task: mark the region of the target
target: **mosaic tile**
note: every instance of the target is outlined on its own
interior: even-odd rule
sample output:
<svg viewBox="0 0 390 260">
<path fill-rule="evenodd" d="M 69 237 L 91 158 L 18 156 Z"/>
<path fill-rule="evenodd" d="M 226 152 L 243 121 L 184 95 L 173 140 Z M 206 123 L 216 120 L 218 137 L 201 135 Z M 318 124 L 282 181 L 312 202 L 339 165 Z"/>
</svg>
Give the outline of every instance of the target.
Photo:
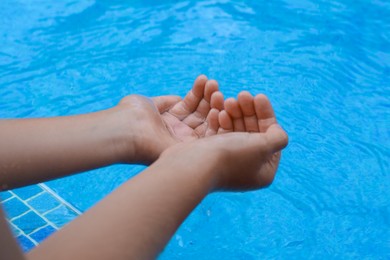
<svg viewBox="0 0 390 260">
<path fill-rule="evenodd" d="M 23 200 L 25 200 L 33 196 L 34 196 L 43 191 L 43 189 L 37 185 L 33 185 L 31 186 L 27 186 L 25 187 L 12 190 L 13 194 L 14 193 Z"/>
<path fill-rule="evenodd" d="M 35 245 L 29 238 L 24 235 L 22 235 L 17 237 L 17 241 L 18 241 L 23 251 L 26 252 L 30 251 L 31 249 L 35 247 Z"/>
<path fill-rule="evenodd" d="M 58 229 L 75 218 L 80 212 L 69 204 L 42 183 L 38 185 L 30 186 L 0 193 L 0 198 L 12 231 L 24 251 L 26 252 L 32 249 L 37 244 L 41 242 Z"/>
<path fill-rule="evenodd" d="M 28 211 L 29 209 L 23 202 L 16 198 L 13 198 L 3 203 L 3 207 L 5 211 L 8 218 L 11 219 L 20 215 Z"/>
<path fill-rule="evenodd" d="M 8 191 L 4 191 L 6 192 L 0 192 L 0 201 L 4 201 L 4 200 L 8 199 L 14 195 Z"/>
<path fill-rule="evenodd" d="M 53 196 L 46 192 L 39 195 L 37 196 L 27 202 L 29 206 L 30 206 L 40 213 L 43 214 L 48 211 L 60 205 L 59 201 L 56 200 Z"/>
<path fill-rule="evenodd" d="M 68 209 L 66 206 L 62 205 L 60 207 L 44 215 L 47 219 L 53 223 L 59 228 L 60 228 L 75 218 L 78 215 L 76 213 Z"/>
<path fill-rule="evenodd" d="M 38 228 L 47 225 L 46 221 L 34 212 L 31 211 L 24 215 L 18 218 L 13 220 L 12 223 L 14 224 L 26 234 L 28 234 L 32 232 Z"/>
<path fill-rule="evenodd" d="M 11 229 L 11 230 L 15 237 L 16 237 L 22 234 L 20 230 L 13 225 L 9 225 Z"/>
<path fill-rule="evenodd" d="M 35 241 L 39 243 L 41 242 L 57 230 L 53 227 L 49 225 L 50 226 L 43 227 L 43 228 L 36 231 L 30 234 L 30 237 L 34 239 Z"/>
</svg>

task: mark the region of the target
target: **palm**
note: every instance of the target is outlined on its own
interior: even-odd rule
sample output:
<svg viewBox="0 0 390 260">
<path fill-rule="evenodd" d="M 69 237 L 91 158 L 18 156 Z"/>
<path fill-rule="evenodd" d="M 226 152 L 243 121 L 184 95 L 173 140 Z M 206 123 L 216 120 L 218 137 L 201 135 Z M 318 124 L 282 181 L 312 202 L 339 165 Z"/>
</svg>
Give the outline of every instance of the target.
<svg viewBox="0 0 390 260">
<path fill-rule="evenodd" d="M 156 97 L 153 100 L 160 113 L 162 119 L 173 138 L 177 141 L 187 141 L 199 138 L 216 134 L 219 128 L 218 121 L 218 114 L 223 106 L 223 96 L 218 90 L 218 84 L 214 80 L 209 80 L 204 76 L 199 76 L 196 80 L 193 87 L 183 99 L 173 96 L 168 96 Z"/>
<path fill-rule="evenodd" d="M 230 98 L 225 101 L 225 110 L 219 114 L 219 119 L 220 127 L 217 133 L 241 132 L 266 133 L 273 125 L 277 124 L 276 118 L 271 104 L 265 95 L 258 95 L 254 97 L 248 92 L 241 92 L 239 95 L 237 100 Z M 261 186 L 269 184 L 272 180 L 277 169 L 281 156 L 281 152 L 277 152 L 269 155 L 261 164 L 257 171 L 258 181 L 261 181 L 256 185 Z"/>
<path fill-rule="evenodd" d="M 219 128 L 218 119 L 219 112 L 223 107 L 223 96 L 218 90 L 218 86 L 217 82 L 213 80 L 209 80 L 204 76 L 199 76 L 196 80 L 193 87 L 188 93 L 184 99 L 176 96 L 160 96 L 152 99 L 153 103 L 146 97 L 135 95 L 131 95 L 122 99 L 119 106 L 124 108 L 126 120 L 129 124 L 129 129 L 136 128 L 133 132 L 137 134 L 133 144 L 136 150 L 135 161 L 142 163 L 149 164 L 155 161 L 165 149 L 179 142 L 191 140 L 216 134 Z"/>
</svg>

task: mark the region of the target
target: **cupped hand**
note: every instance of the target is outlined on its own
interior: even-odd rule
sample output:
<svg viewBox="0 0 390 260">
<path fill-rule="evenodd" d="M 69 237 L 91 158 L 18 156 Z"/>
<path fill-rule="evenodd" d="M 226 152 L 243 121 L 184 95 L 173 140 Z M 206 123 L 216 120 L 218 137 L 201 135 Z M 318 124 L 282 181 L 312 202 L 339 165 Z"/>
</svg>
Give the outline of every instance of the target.
<svg viewBox="0 0 390 260">
<path fill-rule="evenodd" d="M 219 114 L 219 120 L 220 128 L 218 132 L 223 134 L 207 137 L 201 140 L 175 146 L 170 149 L 165 153 L 173 157 L 181 156 L 188 157 L 188 161 L 197 161 L 195 165 L 205 165 L 212 164 L 215 180 L 213 190 L 250 190 L 265 187 L 271 184 L 275 176 L 280 161 L 281 151 L 288 143 L 288 138 L 286 133 L 277 123 L 273 109 L 267 97 L 263 95 L 258 95 L 254 97 L 247 92 L 242 92 L 238 97 L 238 101 L 233 99 L 228 99 L 225 103 L 225 110 Z M 170 153 L 177 154 L 174 156 Z"/>
<path fill-rule="evenodd" d="M 245 182 L 249 180 L 244 180 L 239 177 L 232 182 L 239 186 L 252 185 L 256 188 L 270 185 L 274 179 L 281 157 L 281 151 L 288 143 L 288 136 L 277 123 L 276 117 L 272 106 L 268 98 L 262 94 L 256 95 L 254 98 L 248 91 L 243 91 L 238 96 L 237 100 L 230 98 L 225 101 L 225 110 L 219 114 L 219 120 L 220 126 L 219 133 L 226 133 L 233 132 L 237 133 L 244 132 L 251 133 L 248 138 L 253 144 L 257 145 L 257 151 L 261 154 L 258 154 L 257 168 L 253 173 L 254 181 Z"/>
<path fill-rule="evenodd" d="M 179 142 L 189 141 L 217 134 L 219 128 L 218 119 L 219 112 L 223 107 L 223 95 L 219 91 L 217 82 L 214 80 L 208 80 L 206 76 L 202 75 L 196 79 L 192 88 L 183 99 L 177 96 L 161 96 L 150 99 L 139 95 L 130 95 L 121 100 L 118 107 L 125 111 L 125 124 L 128 128 L 128 141 L 127 155 L 124 160 L 127 162 L 137 162 L 147 164 L 154 162 L 165 149 Z"/>
<path fill-rule="evenodd" d="M 187 141 L 213 135 L 217 133 L 219 127 L 218 122 L 218 112 L 223 109 L 223 95 L 219 90 L 218 83 L 214 80 L 208 80 L 206 76 L 202 75 L 197 77 L 192 88 L 183 99 L 173 96 L 165 96 L 157 97 L 152 99 L 161 114 L 162 118 L 171 134 L 177 141 Z"/>
</svg>

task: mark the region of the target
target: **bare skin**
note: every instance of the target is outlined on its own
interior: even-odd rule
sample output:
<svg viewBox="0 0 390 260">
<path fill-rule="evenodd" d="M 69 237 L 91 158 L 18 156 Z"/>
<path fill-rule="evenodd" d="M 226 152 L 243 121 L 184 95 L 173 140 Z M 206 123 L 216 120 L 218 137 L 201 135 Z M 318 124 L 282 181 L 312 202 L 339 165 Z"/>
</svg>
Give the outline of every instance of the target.
<svg viewBox="0 0 390 260">
<path fill-rule="evenodd" d="M 0 191 L 49 180 L 84 171 L 118 163 L 140 163 L 148 165 L 156 160 L 163 150 L 179 142 L 200 138 L 217 133 L 218 127 L 218 115 L 216 111 L 223 108 L 223 96 L 218 91 L 218 84 L 213 80 L 209 80 L 202 75 L 196 79 L 193 87 L 183 100 L 179 97 L 171 96 L 156 97 L 151 100 L 142 96 L 132 95 L 124 98 L 116 107 L 102 111 L 84 115 L 50 118 L 11 120 L 0 120 L 0 146 L 7 149 L 0 149 Z M 216 109 L 210 113 L 212 107 Z"/>
<path fill-rule="evenodd" d="M 158 160 L 148 169 L 123 185 L 82 216 L 44 242 L 29 254 L 29 258 L 34 259 L 154 259 L 160 253 L 175 231 L 197 204 L 210 192 L 221 190 L 248 190 L 257 189 L 268 186 L 274 178 L 278 164 L 277 154 L 286 146 L 288 141 L 286 133 L 278 126 L 268 99 L 261 95 L 256 103 L 251 104 L 255 107 L 258 131 L 251 133 L 243 133 L 237 132 L 211 136 L 196 141 L 182 142 L 165 150 Z M 263 122 L 275 122 L 263 125 Z"/>
<path fill-rule="evenodd" d="M 208 80 L 203 74 L 197 78 L 191 91 L 187 94 L 183 100 L 178 97 L 173 96 L 152 98 L 154 105 L 145 97 L 134 95 L 126 97 L 120 102 L 119 107 L 128 112 L 125 129 L 137 127 L 136 129 L 127 133 L 132 134 L 136 133 L 138 136 L 129 136 L 128 139 L 134 140 L 134 144 L 127 149 L 128 158 L 133 158 L 128 162 L 133 163 L 135 157 L 137 162 L 140 162 L 148 165 L 156 160 L 161 153 L 168 147 L 179 142 L 193 140 L 216 134 L 219 126 L 218 121 L 218 112 L 223 109 L 224 98 L 218 87 L 218 83 L 214 80 Z M 131 115 L 136 115 L 136 119 L 132 121 L 128 120 Z M 125 161 L 129 160 L 124 158 Z"/>
<path fill-rule="evenodd" d="M 24 159 L 14 168 L 10 167 L 12 174 L 2 174 L 0 180 L 18 187 L 27 178 L 30 183 L 49 176 L 48 168 L 62 171 L 57 177 L 90 167 L 97 167 L 118 162 L 142 162 L 146 164 L 154 162 L 148 169 L 127 182 L 80 217 L 63 228 L 29 253 L 26 259 L 153 259 L 161 252 L 171 236 L 186 217 L 208 193 L 220 190 L 251 190 L 268 186 L 273 180 L 278 166 L 281 150 L 288 144 L 287 135 L 277 124 L 271 104 L 263 94 L 253 97 L 248 93 L 240 93 L 238 100 L 228 99 L 223 105 L 223 98 L 215 81 L 209 81 L 201 76 L 196 81 L 192 90 L 183 100 L 172 96 L 155 98 L 152 102 L 144 97 L 128 96 L 115 108 L 79 118 L 59 119 L 53 126 L 45 121 L 36 123 L 42 128 L 34 129 L 34 124 L 24 126 L 19 129 L 15 126 L 1 133 L 5 127 L 0 124 L 0 141 L 13 136 L 18 138 L 16 143 L 27 142 L 27 146 L 13 148 L 14 142 L 6 141 L 15 157 L 20 153 Z M 0 240 L 6 247 L 1 250 L 0 257 L 9 256 L 13 259 L 24 259 L 4 221 L 0 215 Z M 30 169 L 33 165 L 37 173 L 31 176 L 14 177 Z M 0 165 L 14 158 L 9 155 Z M 0 158 L 7 153 L 0 148 Z M 131 131 L 122 131 L 131 125 Z M 29 139 L 23 136 L 29 131 Z M 36 164 L 35 160 L 45 161 Z M 225 104 L 226 110 L 220 112 Z M 50 152 L 42 153 L 47 148 Z"/>
<path fill-rule="evenodd" d="M 276 117 L 271 104 L 267 97 L 262 94 L 256 95 L 254 98 L 248 91 L 243 91 L 238 96 L 237 100 L 230 98 L 225 101 L 225 109 L 219 115 L 219 125 L 220 123 L 219 133 L 241 132 L 256 133 L 264 133 L 273 125 L 277 124 Z M 273 169 L 276 169 L 281 157 L 281 152 L 279 151 L 273 154 L 269 159 L 268 163 L 263 166 L 264 176 L 263 180 L 267 179 L 267 182 L 272 183 L 275 174 L 269 174 L 269 172 L 273 172 Z"/>
</svg>

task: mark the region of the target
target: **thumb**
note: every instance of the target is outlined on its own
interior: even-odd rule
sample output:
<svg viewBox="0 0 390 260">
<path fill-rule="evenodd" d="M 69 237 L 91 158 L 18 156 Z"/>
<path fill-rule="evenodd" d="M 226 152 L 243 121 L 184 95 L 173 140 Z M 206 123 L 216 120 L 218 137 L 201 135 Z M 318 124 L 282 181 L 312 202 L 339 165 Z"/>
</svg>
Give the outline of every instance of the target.
<svg viewBox="0 0 390 260">
<path fill-rule="evenodd" d="M 177 96 L 160 96 L 152 98 L 152 100 L 154 104 L 157 108 L 160 113 L 162 113 L 168 110 L 181 100 L 181 97 Z"/>
<path fill-rule="evenodd" d="M 266 145 L 268 150 L 273 153 L 277 152 L 283 149 L 287 146 L 288 142 L 288 136 L 286 132 L 277 124 L 275 123 L 268 127 L 268 128 L 265 134 L 266 142 L 267 140 Z"/>
</svg>

